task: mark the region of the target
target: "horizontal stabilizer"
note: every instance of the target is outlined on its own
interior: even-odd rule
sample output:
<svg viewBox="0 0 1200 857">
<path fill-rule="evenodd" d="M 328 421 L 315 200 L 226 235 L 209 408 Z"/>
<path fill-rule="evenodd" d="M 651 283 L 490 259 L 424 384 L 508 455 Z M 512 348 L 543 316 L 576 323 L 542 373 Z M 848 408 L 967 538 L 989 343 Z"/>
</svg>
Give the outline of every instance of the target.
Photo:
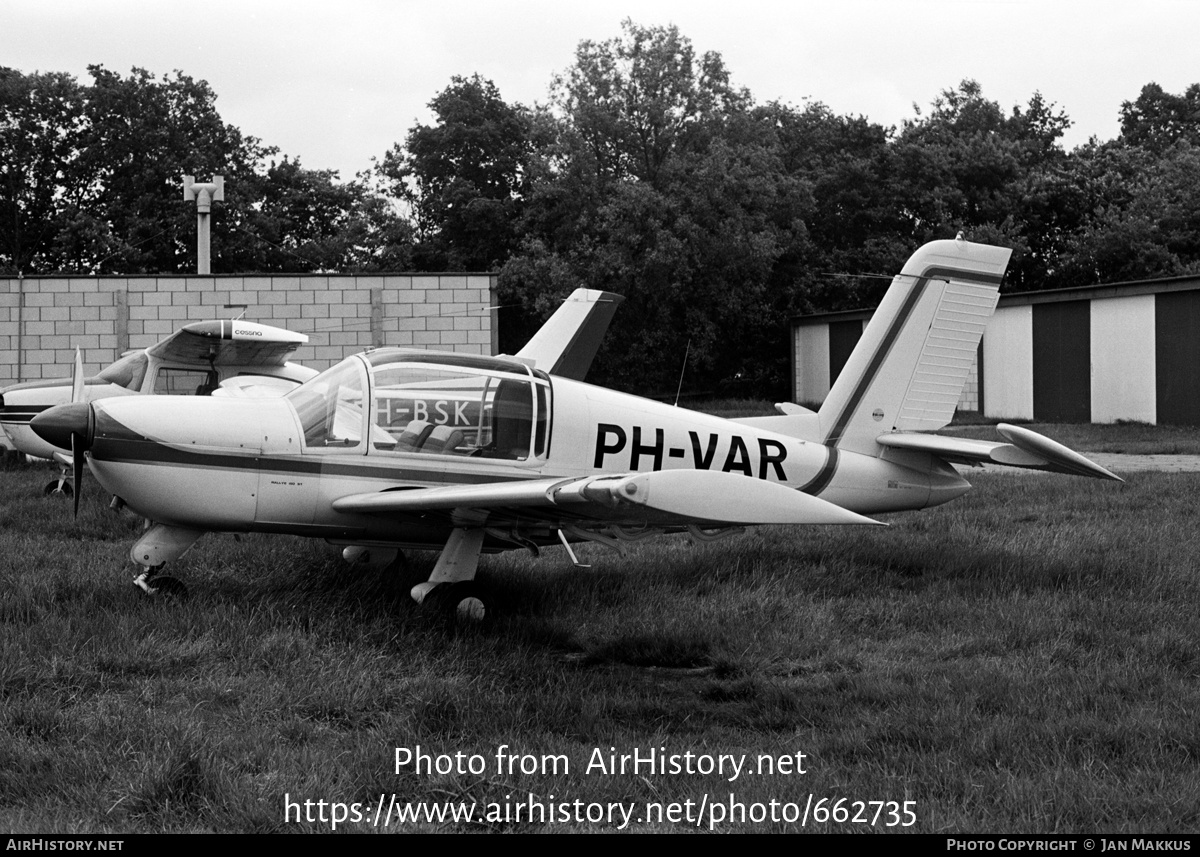
<svg viewBox="0 0 1200 857">
<path fill-rule="evenodd" d="M 774 407 L 777 413 L 784 415 L 815 415 L 817 412 L 795 403 L 785 402 L 775 403 Z"/>
<path fill-rule="evenodd" d="M 998 432 L 1015 446 L 1028 453 L 1045 459 L 1049 470 L 1085 476 L 1123 481 L 1122 479 L 1084 456 L 1046 437 L 1028 429 L 1008 424 L 1002 423 L 997 426 Z"/>
<path fill-rule="evenodd" d="M 895 432 L 882 435 L 876 439 L 880 445 L 889 448 L 930 453 L 950 463 L 971 464 L 994 464 L 1122 481 L 1119 477 L 1080 454 L 1031 430 L 1001 423 L 996 428 L 1010 443 L 992 442 L 927 434 Z"/>
<path fill-rule="evenodd" d="M 673 470 L 614 476 L 599 476 L 568 479 L 539 479 L 503 483 L 406 489 L 345 496 L 332 502 L 338 512 L 375 514 L 408 513 L 465 508 L 500 511 L 518 508 L 561 508 L 577 514 L 584 507 L 601 518 L 618 519 L 668 518 L 681 525 L 692 523 L 743 525 L 768 524 L 876 524 L 880 523 L 821 499 L 772 482 L 717 471 Z"/>
</svg>

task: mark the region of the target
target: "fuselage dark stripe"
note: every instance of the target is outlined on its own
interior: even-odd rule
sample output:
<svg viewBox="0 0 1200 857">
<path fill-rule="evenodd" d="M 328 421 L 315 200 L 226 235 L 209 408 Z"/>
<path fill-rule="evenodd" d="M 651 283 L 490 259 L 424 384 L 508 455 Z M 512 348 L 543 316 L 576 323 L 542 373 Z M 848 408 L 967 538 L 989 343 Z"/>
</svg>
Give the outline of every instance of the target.
<svg viewBox="0 0 1200 857">
<path fill-rule="evenodd" d="M 148 440 L 107 439 L 96 439 L 91 450 L 92 459 L 100 463 L 116 463 L 211 469 L 228 469 L 282 474 L 320 476 L 345 476 L 403 481 L 470 484 L 474 483 L 518 481 L 542 477 L 540 473 L 532 472 L 526 475 L 504 474 L 456 473 L 441 467 L 413 467 L 411 461 L 388 463 L 381 457 L 330 455 L 281 456 L 249 451 L 244 453 L 228 452 L 191 451 Z"/>
<path fill-rule="evenodd" d="M 839 443 L 850 421 L 875 379 L 890 351 L 909 321 L 930 280 L 937 278 L 998 285 L 1002 277 L 973 271 L 934 267 L 927 270 L 917 278 L 871 359 L 866 370 L 859 380 L 846 405 L 839 414 L 824 441 L 825 445 L 835 445 Z"/>
<path fill-rule="evenodd" d="M 52 407 L 51 405 L 37 406 L 7 406 L 0 409 L 0 422 L 21 425 L 28 424 L 34 416 Z"/>
<path fill-rule="evenodd" d="M 827 454 L 825 463 L 812 480 L 799 488 L 801 492 L 815 496 L 825 489 L 832 480 L 837 468 L 840 453 L 836 446 L 826 447 Z"/>
</svg>

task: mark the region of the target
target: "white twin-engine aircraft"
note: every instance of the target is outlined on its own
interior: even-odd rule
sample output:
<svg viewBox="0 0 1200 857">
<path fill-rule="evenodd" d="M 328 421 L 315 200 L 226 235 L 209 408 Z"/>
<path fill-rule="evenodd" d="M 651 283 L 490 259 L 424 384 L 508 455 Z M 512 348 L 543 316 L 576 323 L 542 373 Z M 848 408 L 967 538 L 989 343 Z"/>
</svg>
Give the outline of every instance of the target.
<svg viewBox="0 0 1200 857">
<path fill-rule="evenodd" d="M 481 552 L 559 544 L 590 540 L 612 545 L 651 534 L 688 531 L 705 538 L 722 529 L 761 524 L 873 524 L 868 514 L 925 508 L 951 500 L 970 489 L 951 463 L 995 463 L 1112 479 L 1119 478 L 1078 454 L 1027 429 L 1000 424 L 1004 443 L 963 440 L 921 433 L 949 423 L 996 296 L 1011 251 L 959 240 L 928 243 L 916 252 L 897 276 L 819 412 L 782 404 L 779 416 L 727 420 L 581 383 L 603 325 L 585 319 L 605 303 L 609 317 L 619 298 L 600 292 L 577 292 L 516 357 L 486 357 L 383 348 L 352 356 L 281 398 L 268 400 L 125 398 L 62 406 L 34 418 L 34 428 L 50 442 L 87 451 L 98 482 L 156 524 L 132 547 L 131 556 L 143 569 L 136 582 L 149 592 L 178 590 L 179 582 L 156 573 L 163 564 L 181 556 L 205 531 L 255 531 L 298 534 L 345 545 L 346 559 L 361 559 L 367 550 L 393 558 L 401 547 L 442 550 L 431 576 L 411 590 L 418 604 L 432 598 L 461 616 L 480 618 L 485 608 L 473 584 Z"/>
</svg>

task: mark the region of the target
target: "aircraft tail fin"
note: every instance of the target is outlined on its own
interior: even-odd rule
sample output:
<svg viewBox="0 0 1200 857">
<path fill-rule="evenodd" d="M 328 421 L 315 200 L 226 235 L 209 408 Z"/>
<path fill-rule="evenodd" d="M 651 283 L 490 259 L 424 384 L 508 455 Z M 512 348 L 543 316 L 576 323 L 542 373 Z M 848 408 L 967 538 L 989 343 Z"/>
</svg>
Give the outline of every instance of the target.
<svg viewBox="0 0 1200 857">
<path fill-rule="evenodd" d="M 598 290 L 576 289 L 515 356 L 533 360 L 537 368 L 557 376 L 574 380 L 583 380 L 597 352 L 618 305 L 624 300 L 623 296 Z"/>
<path fill-rule="evenodd" d="M 994 311 L 998 298 L 998 289 L 1011 253 L 1009 249 L 967 242 L 961 239 L 934 241 L 918 249 L 895 278 L 819 411 L 821 438 L 825 444 L 870 454 L 878 450 L 876 438 L 888 431 L 930 431 L 947 425 L 952 417 L 987 321 Z"/>
</svg>

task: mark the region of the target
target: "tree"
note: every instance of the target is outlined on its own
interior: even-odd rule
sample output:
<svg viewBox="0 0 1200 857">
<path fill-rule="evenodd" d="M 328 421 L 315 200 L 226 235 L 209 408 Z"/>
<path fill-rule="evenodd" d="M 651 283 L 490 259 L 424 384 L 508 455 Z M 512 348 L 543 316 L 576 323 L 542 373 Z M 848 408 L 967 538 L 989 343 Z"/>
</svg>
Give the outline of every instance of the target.
<svg viewBox="0 0 1200 857">
<path fill-rule="evenodd" d="M 1191 84 L 1182 96 L 1166 93 L 1158 84 L 1151 82 L 1143 87 L 1139 96 L 1135 101 L 1122 102 L 1120 142 L 1126 145 L 1142 147 L 1160 155 L 1177 142 L 1183 140 L 1195 146 L 1200 144 L 1200 84 Z"/>
<path fill-rule="evenodd" d="M 418 125 L 408 133 L 404 147 L 396 146 L 385 155 L 377 170 L 393 196 L 409 204 L 415 216 L 418 243 L 414 259 L 419 269 L 456 270 L 493 270 L 501 265 L 515 246 L 517 238 L 514 226 L 519 216 L 527 163 L 531 150 L 528 113 L 521 107 L 506 105 L 494 83 L 476 74 L 470 78 L 454 76 L 450 85 L 429 103 L 439 120 L 435 126 Z"/>
<path fill-rule="evenodd" d="M 720 118 L 745 111 L 751 103 L 748 91 L 733 88 L 720 54 L 710 51 L 697 58 L 689 40 L 674 27 L 644 28 L 627 19 L 622 24 L 623 36 L 603 42 L 583 41 L 577 49 L 575 65 L 552 84 L 552 98 L 571 121 L 572 132 L 580 138 L 581 152 L 598 178 L 621 179 L 628 176 L 655 184 L 668 160 L 681 151 L 701 151 L 719 130 Z"/>
<path fill-rule="evenodd" d="M 1100 282 L 1115 282 L 1200 272 L 1200 146 L 1192 146 L 1186 140 L 1177 142 L 1159 158 L 1146 148 L 1107 144 L 1091 146 L 1077 153 L 1089 192 L 1090 214 L 1085 224 L 1069 239 L 1057 279 L 1064 285 L 1085 285 Z"/>
<path fill-rule="evenodd" d="M 64 74 L 24 75 L 8 68 L 0 71 L 0 268 L 27 273 L 174 273 L 195 270 L 195 210 L 181 199 L 181 176 L 225 176 L 227 200 L 213 209 L 214 264 L 219 271 L 377 270 L 381 267 L 409 268 L 413 236 L 401 217 L 364 182 L 339 183 L 335 172 L 306 170 L 294 159 L 275 160 L 276 150 L 224 123 L 215 109 L 216 97 L 207 84 L 178 72 L 161 80 L 141 68 L 124 77 L 98 66 L 91 66 L 92 86 L 83 86 Z"/>
<path fill-rule="evenodd" d="M 555 115 L 542 121 L 553 134 L 530 169 L 530 190 L 521 224 L 522 245 L 500 272 L 501 302 L 522 302 L 548 314 L 573 287 L 584 286 L 618 292 L 626 297 L 621 323 L 610 332 L 598 358 L 595 375 L 601 381 L 645 392 L 673 392 L 686 354 L 690 380 L 710 389 L 734 385 L 735 378 L 754 377 L 768 387 L 786 377 L 784 331 L 787 298 L 770 291 L 776 262 L 806 241 L 804 222 L 812 207 L 808 184 L 785 174 L 771 123 L 755 112 L 748 93 L 733 88 L 719 54 L 708 53 L 699 58 L 677 28 L 642 28 L 626 20 L 621 37 L 600 43 L 582 42 L 574 64 L 552 87 Z M 778 362 L 761 358 L 767 350 L 778 353 Z"/>
<path fill-rule="evenodd" d="M 254 175 L 240 191 L 235 203 L 218 208 L 217 226 L 225 236 L 218 257 L 225 270 L 311 272 L 405 270 L 411 268 L 412 230 L 385 200 L 372 192 L 364 181 L 337 183 L 335 172 L 304 169 L 299 162 L 285 157 L 281 162 L 271 162 L 263 175 Z"/>
<path fill-rule="evenodd" d="M 764 107 L 767 120 L 774 126 L 785 173 L 811 186 L 812 212 L 805 219 L 809 245 L 806 254 L 784 257 L 776 267 L 776 290 L 790 287 L 794 295 L 790 313 L 856 308 L 873 305 L 882 294 L 888 278 L 843 276 L 848 273 L 892 271 L 912 253 L 911 243 L 892 175 L 892 131 L 861 117 L 837 116 L 821 102 L 813 102 L 800 109 L 776 103 Z"/>
<path fill-rule="evenodd" d="M 242 204 L 244 187 L 255 184 L 257 165 L 274 151 L 222 121 L 215 107 L 216 96 L 206 83 L 177 72 L 160 80 L 145 70 L 136 68 L 126 78 L 97 65 L 88 67 L 93 80 L 87 94 L 88 134 L 81 158 L 93 187 L 88 209 L 107 224 L 120 243 L 99 264 L 99 270 L 132 273 L 195 270 L 195 210 L 183 204 L 180 191 L 182 175 L 189 174 L 204 180 L 217 173 L 225 177 L 229 202 L 216 207 L 213 243 L 218 260 L 225 240 L 221 208 Z"/>
<path fill-rule="evenodd" d="M 87 184 L 77 180 L 80 154 L 86 129 L 83 91 L 71 76 L 60 73 L 38 73 L 27 75 L 13 69 L 0 67 L 0 270 L 10 273 L 34 273 L 44 268 L 46 260 L 53 257 L 60 232 L 71 223 L 77 234 L 88 230 L 79 220 Z"/>
<path fill-rule="evenodd" d="M 1004 286 L 1011 291 L 1042 287 L 1055 264 L 1065 237 L 1079 227 L 1081 195 L 1073 182 L 1068 158 L 1059 141 L 1071 121 L 1036 92 L 1025 110 L 1014 108 L 1008 116 L 997 103 L 984 98 L 977 82 L 967 80 L 937 98 L 929 115 L 905 122 L 892 150 L 897 199 L 903 202 L 912 246 L 962 231 L 972 240 L 998 243 L 1015 248 Z"/>
</svg>

